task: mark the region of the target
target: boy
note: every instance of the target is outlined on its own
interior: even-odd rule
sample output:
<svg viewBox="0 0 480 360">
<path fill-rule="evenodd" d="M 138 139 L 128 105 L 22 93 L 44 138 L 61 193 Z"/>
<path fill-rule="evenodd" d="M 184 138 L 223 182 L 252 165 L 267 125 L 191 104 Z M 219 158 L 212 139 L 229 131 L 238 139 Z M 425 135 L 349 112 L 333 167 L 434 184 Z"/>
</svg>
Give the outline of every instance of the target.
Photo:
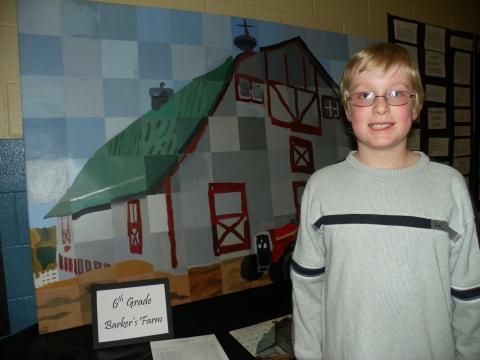
<svg viewBox="0 0 480 360">
<path fill-rule="evenodd" d="M 294 334 L 294 348 L 297 359 L 427 360 L 480 359 L 480 252 L 470 198 L 463 176 L 450 167 L 430 161 L 426 154 L 407 150 L 406 140 L 413 121 L 418 117 L 423 101 L 423 91 L 418 71 L 405 48 L 392 44 L 375 44 L 355 53 L 347 65 L 340 87 L 345 111 L 357 140 L 357 151 L 351 152 L 343 162 L 321 169 L 311 176 L 303 193 L 299 232 L 292 263 Z"/>
</svg>

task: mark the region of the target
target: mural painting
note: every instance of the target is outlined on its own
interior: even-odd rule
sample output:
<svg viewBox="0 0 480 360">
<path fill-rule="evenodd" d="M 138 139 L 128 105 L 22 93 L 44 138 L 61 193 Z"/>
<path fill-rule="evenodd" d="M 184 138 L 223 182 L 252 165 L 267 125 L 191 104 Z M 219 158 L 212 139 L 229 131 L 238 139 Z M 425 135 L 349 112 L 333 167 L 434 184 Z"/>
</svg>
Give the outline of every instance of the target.
<svg viewBox="0 0 480 360">
<path fill-rule="evenodd" d="M 30 22 L 37 5 L 33 0 L 19 1 L 20 54 L 30 229 L 39 326 L 41 334 L 91 323 L 89 287 L 91 283 L 131 281 L 136 279 L 169 278 L 173 305 L 231 293 L 288 279 L 288 270 L 295 240 L 302 192 L 307 179 L 316 169 L 341 160 L 351 148 L 338 95 L 338 79 L 349 55 L 369 42 L 365 39 L 254 20 L 159 9 L 68 0 L 48 4 L 53 23 L 40 19 Z"/>
</svg>

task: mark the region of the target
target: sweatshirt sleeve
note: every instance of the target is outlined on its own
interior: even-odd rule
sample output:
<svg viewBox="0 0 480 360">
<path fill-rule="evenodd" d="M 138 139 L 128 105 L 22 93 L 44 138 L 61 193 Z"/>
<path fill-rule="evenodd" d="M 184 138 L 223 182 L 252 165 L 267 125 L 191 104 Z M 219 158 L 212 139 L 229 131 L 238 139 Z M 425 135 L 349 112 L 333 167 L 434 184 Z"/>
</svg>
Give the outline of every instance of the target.
<svg viewBox="0 0 480 360">
<path fill-rule="evenodd" d="M 293 298 L 293 340 L 296 359 L 301 360 L 322 360 L 321 334 L 323 326 L 322 322 L 322 299 L 325 267 L 324 259 L 325 248 L 320 233 L 313 228 L 314 218 L 319 212 L 314 210 L 314 206 L 320 206 L 312 202 L 309 181 L 305 189 L 302 199 L 300 222 L 297 240 L 293 256 L 291 275 Z"/>
<path fill-rule="evenodd" d="M 450 261 L 451 277 L 451 290 L 453 306 L 453 310 L 452 327 L 455 340 L 456 356 L 458 360 L 469 360 L 480 359 L 480 250 L 477 231 L 473 218 L 464 228 L 463 232 L 454 244 L 452 249 Z"/>
</svg>

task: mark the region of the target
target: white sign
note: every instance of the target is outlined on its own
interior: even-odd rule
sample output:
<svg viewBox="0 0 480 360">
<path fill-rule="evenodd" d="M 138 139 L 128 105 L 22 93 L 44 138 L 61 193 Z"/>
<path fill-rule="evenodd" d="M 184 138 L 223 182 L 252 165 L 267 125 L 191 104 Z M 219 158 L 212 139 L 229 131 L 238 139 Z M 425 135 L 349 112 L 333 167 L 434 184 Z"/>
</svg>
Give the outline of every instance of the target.
<svg viewBox="0 0 480 360">
<path fill-rule="evenodd" d="M 432 157 L 439 156 L 437 157 L 448 156 L 449 144 L 449 138 L 429 138 L 428 143 L 428 155 Z"/>
<path fill-rule="evenodd" d="M 445 54 L 438 52 L 425 50 L 425 74 L 428 76 L 432 76 L 444 78 L 445 76 Z"/>
<path fill-rule="evenodd" d="M 450 45 L 451 47 L 469 51 L 472 51 L 474 47 L 473 46 L 474 42 L 473 39 L 464 38 L 455 36 L 451 36 L 450 39 Z"/>
<path fill-rule="evenodd" d="M 157 279 L 133 282 L 106 284 L 92 284 L 92 319 L 94 348 L 98 348 L 164 339 L 173 337 L 170 302 L 168 284 L 168 279 Z"/>
<path fill-rule="evenodd" d="M 435 107 L 432 107 L 428 108 L 428 128 L 431 129 L 446 129 L 447 125 L 447 120 L 446 109 L 444 108 Z"/>
<path fill-rule="evenodd" d="M 411 22 L 403 21 L 395 19 L 393 22 L 394 28 L 395 39 L 398 40 L 411 43 L 413 44 L 417 44 L 417 24 Z"/>
<path fill-rule="evenodd" d="M 425 49 L 433 50 L 443 52 L 445 52 L 445 29 L 428 25 L 425 25 L 425 40 L 424 45 Z"/>
<path fill-rule="evenodd" d="M 436 102 L 441 103 L 446 103 L 446 88 L 445 86 L 441 86 L 430 84 L 427 83 L 425 89 L 426 90 L 425 99 L 428 101 Z"/>
</svg>

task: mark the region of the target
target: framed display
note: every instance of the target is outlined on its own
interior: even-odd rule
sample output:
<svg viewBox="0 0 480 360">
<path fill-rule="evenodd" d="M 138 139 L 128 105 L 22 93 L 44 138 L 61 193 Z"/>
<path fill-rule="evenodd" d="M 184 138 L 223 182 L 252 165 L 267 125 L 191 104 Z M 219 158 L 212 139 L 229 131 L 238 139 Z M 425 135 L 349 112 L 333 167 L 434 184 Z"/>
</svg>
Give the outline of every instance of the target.
<svg viewBox="0 0 480 360">
<path fill-rule="evenodd" d="M 456 31 L 390 15 L 388 19 L 389 33 L 389 41 L 396 43 L 407 48 L 414 60 L 418 65 L 425 91 L 425 99 L 420 119 L 414 124 L 415 136 L 419 134 L 420 146 L 411 150 L 420 150 L 426 153 L 434 160 L 451 165 L 464 175 L 466 181 L 476 205 L 480 205 L 479 174 L 479 141 L 477 119 L 479 97 L 475 90 L 479 80 L 478 75 L 479 62 L 478 57 L 478 35 L 472 33 Z"/>
<path fill-rule="evenodd" d="M 91 288 L 92 306 L 93 345 L 94 349 L 173 338 L 173 332 L 168 279 L 154 279 L 123 283 L 93 284 Z"/>
</svg>

